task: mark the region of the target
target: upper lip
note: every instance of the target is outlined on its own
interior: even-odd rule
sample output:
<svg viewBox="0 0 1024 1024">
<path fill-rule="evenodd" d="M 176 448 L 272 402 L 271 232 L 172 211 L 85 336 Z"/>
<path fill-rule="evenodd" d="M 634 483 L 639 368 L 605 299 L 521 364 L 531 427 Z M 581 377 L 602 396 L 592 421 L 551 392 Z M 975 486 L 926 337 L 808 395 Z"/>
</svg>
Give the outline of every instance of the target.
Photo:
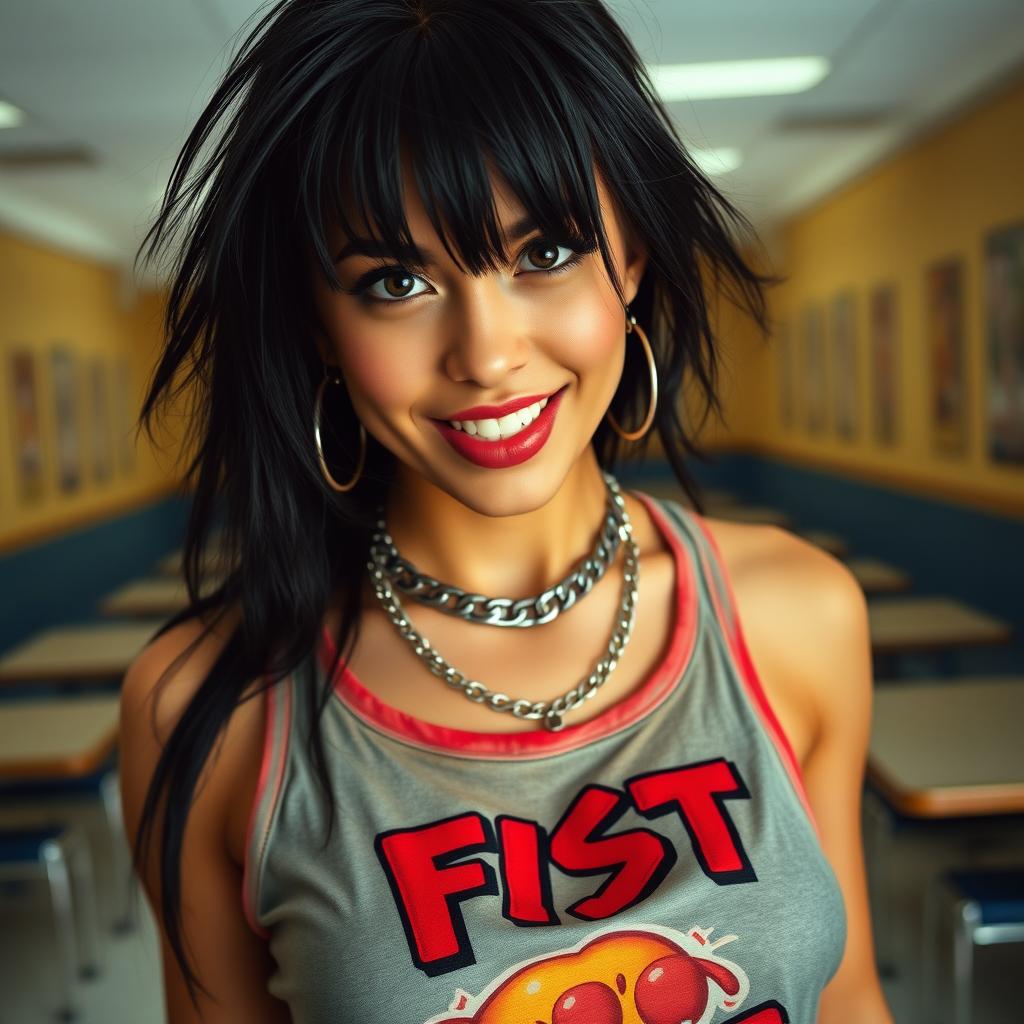
<svg viewBox="0 0 1024 1024">
<path fill-rule="evenodd" d="M 448 420 L 469 420 L 498 419 L 502 417 L 550 397 L 560 389 L 551 392 L 515 398 L 501 405 L 480 405 L 467 408 L 451 414 L 442 418 Z"/>
</svg>

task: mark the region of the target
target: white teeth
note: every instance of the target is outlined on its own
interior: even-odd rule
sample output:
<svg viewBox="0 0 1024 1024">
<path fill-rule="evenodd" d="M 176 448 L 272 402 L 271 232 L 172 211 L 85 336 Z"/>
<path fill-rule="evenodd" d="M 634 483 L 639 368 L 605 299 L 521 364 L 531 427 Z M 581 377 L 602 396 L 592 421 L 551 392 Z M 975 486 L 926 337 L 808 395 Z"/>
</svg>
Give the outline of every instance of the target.
<svg viewBox="0 0 1024 1024">
<path fill-rule="evenodd" d="M 462 430 L 471 436 L 478 436 L 486 440 L 506 439 L 517 434 L 536 419 L 542 409 L 546 407 L 548 398 L 542 400 L 504 417 L 472 421 L 448 421 L 455 429 Z"/>
</svg>

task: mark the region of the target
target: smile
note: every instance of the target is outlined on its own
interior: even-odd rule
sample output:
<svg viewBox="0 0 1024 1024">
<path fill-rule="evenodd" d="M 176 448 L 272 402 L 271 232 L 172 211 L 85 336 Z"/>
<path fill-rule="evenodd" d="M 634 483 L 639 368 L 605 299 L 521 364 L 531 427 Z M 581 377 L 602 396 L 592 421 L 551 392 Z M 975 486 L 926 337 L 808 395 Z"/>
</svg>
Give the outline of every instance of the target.
<svg viewBox="0 0 1024 1024">
<path fill-rule="evenodd" d="M 545 398 L 541 401 L 499 418 L 495 418 L 461 421 L 457 420 L 449 421 L 450 425 L 471 435 L 485 440 L 504 440 L 516 435 L 532 423 L 546 406 L 549 399 Z"/>
<path fill-rule="evenodd" d="M 519 464 L 534 456 L 544 445 L 550 435 L 561 399 L 569 385 L 565 385 L 551 396 L 500 418 L 454 421 L 431 419 L 439 432 L 460 455 L 477 465 L 487 468 L 503 468 Z"/>
</svg>

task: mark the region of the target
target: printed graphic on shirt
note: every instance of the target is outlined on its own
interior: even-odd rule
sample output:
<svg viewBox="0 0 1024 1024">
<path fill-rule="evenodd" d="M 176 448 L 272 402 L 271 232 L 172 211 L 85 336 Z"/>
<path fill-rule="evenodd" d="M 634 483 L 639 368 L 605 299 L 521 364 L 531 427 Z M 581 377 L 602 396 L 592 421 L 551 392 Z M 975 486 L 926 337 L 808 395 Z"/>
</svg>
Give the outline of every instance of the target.
<svg viewBox="0 0 1024 1024">
<path fill-rule="evenodd" d="M 506 1024 L 511 1021 L 549 1024 L 711 1024 L 721 1010 L 728 1012 L 740 1007 L 749 993 L 749 980 L 739 965 L 720 956 L 717 950 L 738 937 L 730 935 L 711 941 L 711 928 L 694 927 L 687 933 L 648 923 L 637 928 L 606 927 L 591 933 L 576 946 L 521 962 L 504 972 L 475 997 L 458 989 L 447 1013 L 432 1018 L 424 1024 Z M 789 1019 L 779 1004 L 766 1003 L 730 1020 L 764 1024 L 784 1024 Z"/>
<path fill-rule="evenodd" d="M 432 978 L 475 964 L 476 960 L 461 904 L 476 897 L 501 895 L 500 915 L 520 927 L 561 925 L 560 912 L 583 921 L 607 920 L 648 899 L 658 888 L 680 856 L 672 839 L 650 828 L 610 830 L 629 809 L 649 820 L 676 818 L 683 823 L 696 862 L 706 877 L 721 887 L 758 881 L 726 802 L 751 798 L 735 765 L 724 757 L 646 772 L 625 780 L 622 789 L 590 784 L 580 790 L 550 832 L 539 822 L 500 814 L 495 822 L 475 810 L 378 834 L 373 844 L 393 895 L 414 965 Z M 594 892 L 563 908 L 553 906 L 551 868 L 573 877 L 594 877 Z M 498 855 L 498 870 L 477 855 L 486 852 Z"/>
</svg>

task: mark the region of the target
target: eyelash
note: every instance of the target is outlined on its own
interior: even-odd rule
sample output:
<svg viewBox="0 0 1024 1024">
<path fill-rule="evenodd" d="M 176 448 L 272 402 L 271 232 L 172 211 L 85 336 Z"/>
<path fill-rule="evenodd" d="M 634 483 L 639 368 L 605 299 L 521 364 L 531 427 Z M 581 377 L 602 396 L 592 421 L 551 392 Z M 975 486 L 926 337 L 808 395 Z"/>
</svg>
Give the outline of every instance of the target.
<svg viewBox="0 0 1024 1024">
<path fill-rule="evenodd" d="M 361 277 L 351 289 L 347 289 L 348 293 L 357 296 L 363 303 L 372 304 L 397 305 L 419 297 L 427 293 L 421 292 L 401 298 L 386 299 L 368 294 L 368 289 L 379 281 L 404 274 L 418 279 L 420 275 L 411 274 L 402 266 L 390 265 L 371 270 Z M 556 248 L 565 248 L 573 250 L 573 255 L 560 265 L 546 270 L 540 269 L 526 272 L 530 274 L 554 275 L 571 269 L 579 264 L 585 256 L 597 249 L 596 245 L 587 245 L 582 239 L 572 238 L 563 243 L 558 243 L 547 237 L 539 236 L 525 246 L 519 257 L 519 261 L 528 252 L 543 242 L 552 242 Z"/>
</svg>

